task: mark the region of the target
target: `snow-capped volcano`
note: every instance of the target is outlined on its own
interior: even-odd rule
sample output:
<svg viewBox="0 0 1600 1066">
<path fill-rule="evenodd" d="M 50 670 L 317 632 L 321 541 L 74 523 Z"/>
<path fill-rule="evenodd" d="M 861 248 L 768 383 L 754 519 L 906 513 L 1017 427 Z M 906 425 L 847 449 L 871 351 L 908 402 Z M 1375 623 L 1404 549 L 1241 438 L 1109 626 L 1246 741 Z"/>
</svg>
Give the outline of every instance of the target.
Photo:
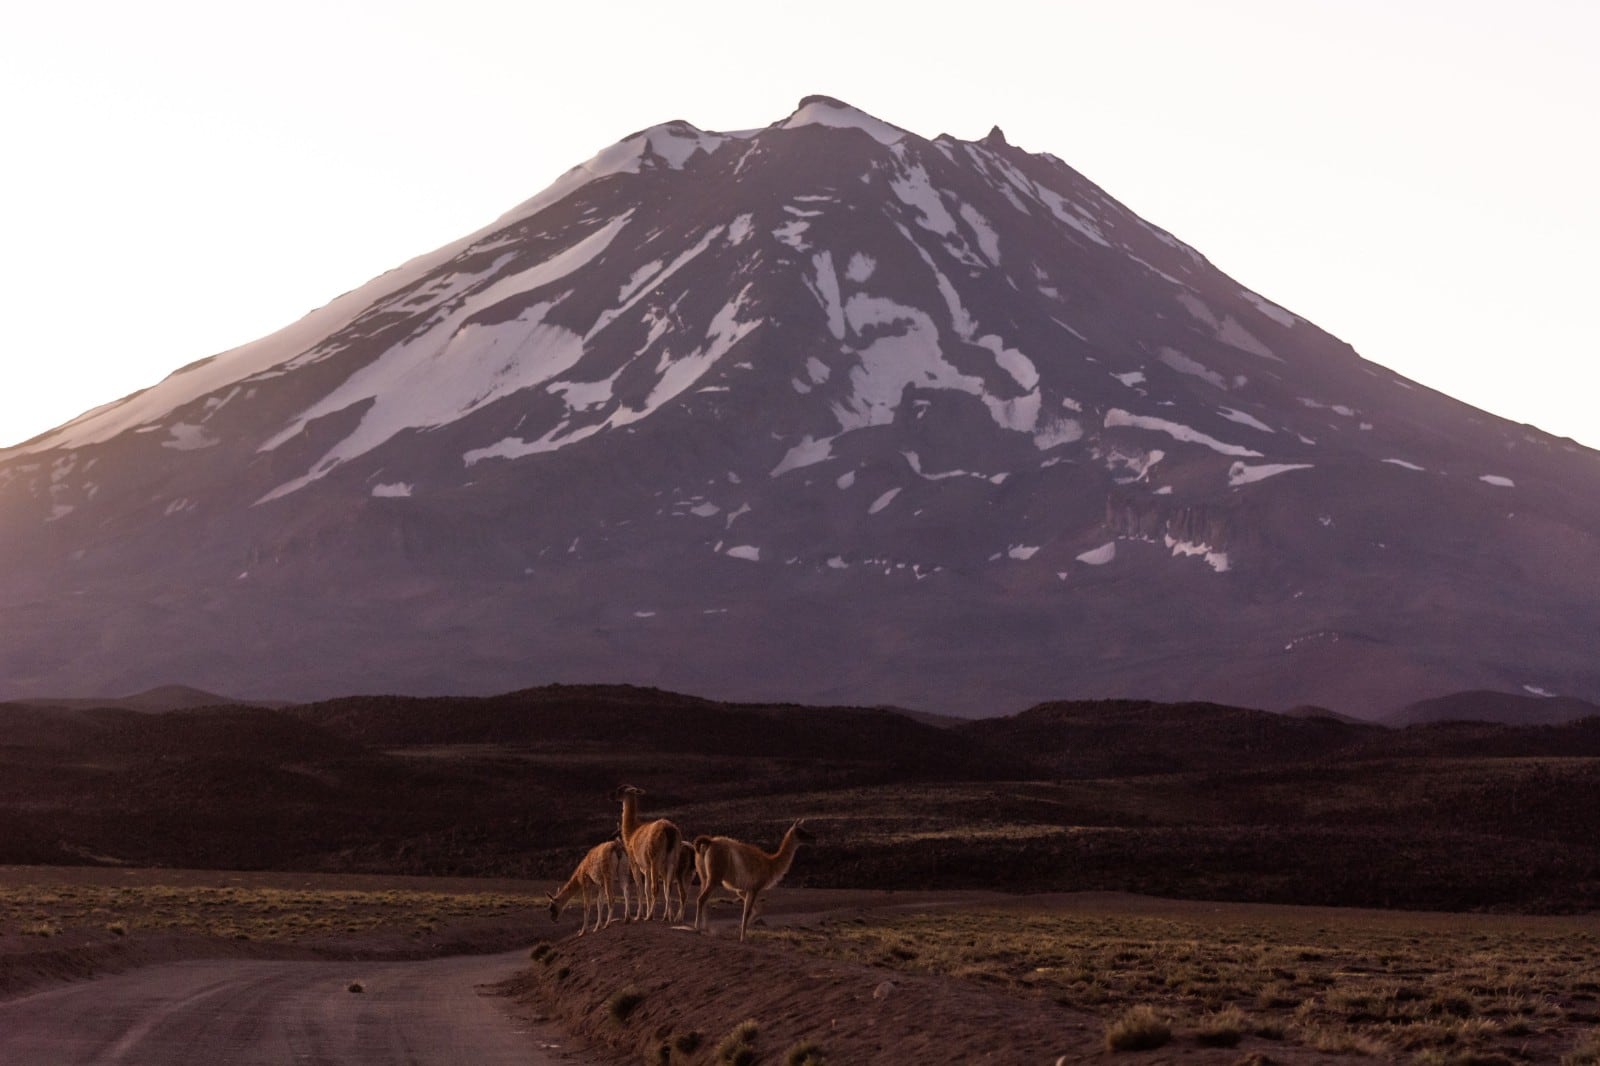
<svg viewBox="0 0 1600 1066">
<path fill-rule="evenodd" d="M 294 698 L 350 691 L 481 692 L 552 680 L 637 681 L 718 696 L 873 702 L 976 713 L 1068 696 L 1205 697 L 1277 707 L 1313 702 L 1364 715 L 1467 687 L 1600 698 L 1600 455 L 1481 412 L 1399 377 L 1223 273 L 1053 157 L 1011 147 L 997 128 L 979 141 L 921 137 L 822 96 L 770 127 L 724 134 L 670 121 L 620 140 L 479 232 L 406 264 L 264 339 L 181 369 L 159 384 L 0 454 L 0 695 L 128 691 L 167 681 Z"/>
</svg>

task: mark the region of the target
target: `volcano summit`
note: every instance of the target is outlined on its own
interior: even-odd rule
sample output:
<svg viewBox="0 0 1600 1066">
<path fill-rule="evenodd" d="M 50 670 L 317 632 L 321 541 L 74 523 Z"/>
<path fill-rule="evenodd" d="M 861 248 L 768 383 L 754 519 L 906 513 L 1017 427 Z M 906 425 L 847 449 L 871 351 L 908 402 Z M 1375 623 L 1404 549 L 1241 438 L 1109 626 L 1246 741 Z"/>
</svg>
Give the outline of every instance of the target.
<svg viewBox="0 0 1600 1066">
<path fill-rule="evenodd" d="M 1364 716 L 1464 688 L 1600 699 L 1600 454 L 1464 405 L 1370 362 L 1316 326 L 1233 281 L 1175 237 L 1141 219 L 1058 159 L 1012 147 L 997 128 L 980 141 L 920 137 L 823 96 L 767 128 L 721 134 L 670 121 L 622 139 L 478 233 L 401 266 L 264 339 L 185 367 L 158 384 L 0 454 L 0 697 L 127 692 L 169 682 L 297 700 L 347 692 L 479 693 L 551 681 L 638 682 L 725 698 L 880 703 L 967 714 L 1013 711 L 1041 699 L 1110 695 L 1226 701 L 1279 709 L 1309 702 Z"/>
</svg>

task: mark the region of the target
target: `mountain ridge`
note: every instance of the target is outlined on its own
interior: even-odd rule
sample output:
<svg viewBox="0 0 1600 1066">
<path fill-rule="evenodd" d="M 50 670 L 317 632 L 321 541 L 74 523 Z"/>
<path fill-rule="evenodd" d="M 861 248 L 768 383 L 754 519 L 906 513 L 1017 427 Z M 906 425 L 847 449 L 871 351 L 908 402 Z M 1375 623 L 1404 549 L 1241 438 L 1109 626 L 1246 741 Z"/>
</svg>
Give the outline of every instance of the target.
<svg viewBox="0 0 1600 1066">
<path fill-rule="evenodd" d="M 1600 698 L 1600 674 L 1580 635 L 1600 622 L 1600 455 L 1481 412 L 1364 360 L 1340 340 L 1241 285 L 1051 155 L 1027 153 L 998 137 L 927 140 L 827 97 L 809 97 L 788 117 L 759 130 L 718 133 L 673 120 L 624 137 L 476 233 L 412 260 L 270 336 L 199 363 L 0 455 L 0 697 L 63 689 L 65 680 L 123 692 L 181 676 L 206 689 L 271 691 L 296 700 L 374 689 L 460 695 L 576 678 L 659 685 L 726 698 L 896 704 L 961 715 L 1062 697 L 1129 696 L 1287 707 L 1310 703 L 1367 717 L 1445 692 L 1481 688 Z"/>
</svg>

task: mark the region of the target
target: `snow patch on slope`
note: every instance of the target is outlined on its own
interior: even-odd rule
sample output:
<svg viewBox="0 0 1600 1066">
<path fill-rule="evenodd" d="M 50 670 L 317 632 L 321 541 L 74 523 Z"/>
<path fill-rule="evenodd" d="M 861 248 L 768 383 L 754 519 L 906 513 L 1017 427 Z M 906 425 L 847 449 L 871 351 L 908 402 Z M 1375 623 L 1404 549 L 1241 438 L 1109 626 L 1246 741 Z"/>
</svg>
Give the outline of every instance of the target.
<svg viewBox="0 0 1600 1066">
<path fill-rule="evenodd" d="M 496 223 L 496 228 L 534 215 L 562 201 L 593 181 L 621 173 L 637 174 L 644 168 L 647 159 L 664 163 L 668 169 L 679 170 L 697 153 L 711 154 L 729 139 L 728 135 L 702 131 L 687 122 L 674 121 L 647 128 L 602 150 L 589 160 L 567 171 L 548 187 L 503 215 Z"/>
<path fill-rule="evenodd" d="M 1231 346 L 1266 359 L 1282 362 L 1282 359 L 1266 347 L 1263 343 L 1231 317 L 1226 316 L 1218 333 L 1218 339 Z"/>
<path fill-rule="evenodd" d="M 847 431 L 867 426 L 891 424 L 905 387 L 914 383 L 922 387 L 951 388 L 980 395 L 983 387 L 978 379 L 961 374 L 943 358 L 938 343 L 938 328 L 926 313 L 885 298 L 856 294 L 845 303 L 844 312 L 851 330 L 858 334 L 869 329 L 880 331 L 875 340 L 858 351 L 859 364 L 849 371 L 852 394 L 833 408 L 842 430 Z"/>
<path fill-rule="evenodd" d="M 1100 566 L 1108 564 L 1116 558 L 1116 541 L 1109 541 L 1101 546 L 1076 555 L 1076 560 L 1092 566 Z"/>
<path fill-rule="evenodd" d="M 575 417 L 581 410 L 569 407 L 568 415 L 540 438 L 529 440 L 518 437 L 508 437 L 484 448 L 470 450 L 463 455 L 463 462 L 469 466 L 486 459 L 512 459 L 559 449 L 588 438 L 601 431 L 631 424 L 647 417 L 694 385 L 740 341 L 765 321 L 758 318 L 746 320 L 740 318 L 750 287 L 748 284 L 713 317 L 702 345 L 686 355 L 674 357 L 670 351 L 663 352 L 655 368 L 658 380 L 640 408 L 617 405 L 600 421 L 584 424 Z"/>
<path fill-rule="evenodd" d="M 695 244 L 674 258 L 671 264 L 640 280 L 636 271 L 635 280 L 630 280 L 631 294 L 623 299 L 619 306 L 602 313 L 584 337 L 586 344 L 614 321 L 626 314 L 648 295 L 658 290 L 665 282 L 704 252 L 718 236 L 725 234 L 724 226 L 718 225 L 711 228 Z M 729 244 L 738 244 L 730 231 L 742 220 L 750 216 L 740 216 L 729 229 Z"/>
<path fill-rule="evenodd" d="M 1293 327 L 1297 320 L 1295 316 L 1287 310 L 1249 290 L 1243 290 L 1241 294 L 1243 298 L 1252 304 L 1265 316 L 1286 327 Z"/>
<path fill-rule="evenodd" d="M 832 457 L 831 449 L 833 438 L 829 437 L 817 439 L 807 434 L 801 441 L 790 448 L 780 462 L 770 471 L 769 476 L 775 478 L 794 469 L 798 469 L 828 460 Z"/>
<path fill-rule="evenodd" d="M 1232 464 L 1228 474 L 1230 487 L 1235 487 L 1256 482 L 1294 470 L 1311 468 L 1315 464 L 1301 463 L 1286 463 L 1249 465 L 1240 461 Z"/>
<path fill-rule="evenodd" d="M 747 286 L 718 312 L 708 328 L 705 343 L 693 353 L 673 360 L 669 353 L 664 353 L 657 367 L 658 383 L 647 398 L 644 408 L 627 420 L 631 422 L 648 416 L 696 382 L 736 344 L 762 323 L 761 318 L 742 321 L 738 318 L 749 290 Z"/>
<path fill-rule="evenodd" d="M 988 221 L 970 203 L 962 202 L 959 207 L 959 214 L 977 238 L 980 251 L 990 264 L 998 266 L 1000 262 L 1000 252 L 998 236 Z"/>
<path fill-rule="evenodd" d="M 874 258 L 863 253 L 857 252 L 852 255 L 848 263 L 846 274 L 847 279 L 857 284 L 862 284 L 869 280 L 873 274 L 876 267 L 876 262 Z"/>
<path fill-rule="evenodd" d="M 602 253 L 628 223 L 628 213 L 591 232 L 565 250 L 529 268 L 499 279 L 463 300 L 430 329 L 406 339 L 351 376 L 341 386 L 291 420 L 288 426 L 262 445 L 260 451 L 272 451 L 302 431 L 311 420 L 370 401 L 356 429 L 324 455 L 310 471 L 265 495 L 260 503 L 293 492 L 349 460 L 372 450 L 402 431 L 449 424 L 502 397 L 552 379 L 574 365 L 585 351 L 580 336 L 563 327 L 544 323 L 544 317 L 557 300 L 544 301 L 523 309 L 514 320 L 487 324 L 472 321 L 472 317 L 507 300 L 547 286 L 572 274 Z"/>
<path fill-rule="evenodd" d="M 1121 426 L 1161 432 L 1181 442 L 1199 444 L 1225 455 L 1248 457 L 1261 457 L 1262 453 L 1240 446 L 1226 443 L 1185 425 L 1156 417 L 1136 415 L 1121 409 L 1112 408 L 1104 416 L 1104 427 L 1109 428 Z"/>
<path fill-rule="evenodd" d="M 905 131 L 838 101 L 820 97 L 813 97 L 801 102 L 802 106 L 777 127 L 781 129 L 791 130 L 810 125 L 819 125 L 834 128 L 850 128 L 862 130 L 884 145 L 896 144 L 907 136 Z"/>
<path fill-rule="evenodd" d="M 944 237 L 954 237 L 957 233 L 956 222 L 945 206 L 938 191 L 932 187 L 929 177 L 922 166 L 913 164 L 907 167 L 904 176 L 891 180 L 890 188 L 901 202 L 913 208 L 919 216 L 918 223 L 924 228 Z"/>
<path fill-rule="evenodd" d="M 1227 388 L 1226 379 L 1220 374 L 1212 370 L 1178 350 L 1168 347 L 1163 347 L 1158 356 L 1160 362 L 1179 373 L 1198 378 L 1220 389 Z"/>
<path fill-rule="evenodd" d="M 1230 570 L 1230 561 L 1227 553 L 1215 550 L 1207 544 L 1178 540 L 1167 534 L 1163 540 L 1174 557 L 1186 557 L 1199 556 L 1216 572 L 1221 573 Z"/>
<path fill-rule="evenodd" d="M 868 508 L 868 514 L 877 514 L 889 506 L 902 490 L 898 487 L 889 490 L 880 495 Z"/>
<path fill-rule="evenodd" d="M 169 439 L 162 442 L 162 447 L 182 451 L 189 451 L 207 448 L 220 443 L 218 439 L 209 435 L 201 425 L 178 422 L 168 427 Z"/>
<path fill-rule="evenodd" d="M 504 226 L 504 218 L 464 238 L 416 258 L 335 299 L 292 324 L 261 339 L 183 367 L 154 386 L 89 411 L 57 429 L 13 450 L 17 453 L 34 453 L 56 448 L 81 447 L 110 440 L 124 432 L 154 423 L 178 408 L 230 386 L 281 375 L 285 367 L 306 361 L 320 352 L 320 344 L 368 313 L 381 310 L 400 293 L 410 294 L 410 287 L 467 251 L 491 247 L 484 240 Z M 475 278 L 483 275 L 454 274 L 444 278 Z M 492 273 L 498 262 L 483 273 Z"/>
<path fill-rule="evenodd" d="M 1083 438 L 1084 432 L 1082 424 L 1078 420 L 1066 417 L 1044 416 L 1039 422 L 1034 431 L 1033 440 L 1035 447 L 1042 452 L 1060 445 L 1075 442 Z"/>
<path fill-rule="evenodd" d="M 830 251 L 821 251 L 812 256 L 815 278 L 814 288 L 827 314 L 829 331 L 838 341 L 845 338 L 845 323 L 839 282 Z"/>
<path fill-rule="evenodd" d="M 1276 432 L 1271 427 L 1245 412 L 1229 407 L 1219 407 L 1218 412 L 1226 419 L 1268 433 Z"/>
</svg>

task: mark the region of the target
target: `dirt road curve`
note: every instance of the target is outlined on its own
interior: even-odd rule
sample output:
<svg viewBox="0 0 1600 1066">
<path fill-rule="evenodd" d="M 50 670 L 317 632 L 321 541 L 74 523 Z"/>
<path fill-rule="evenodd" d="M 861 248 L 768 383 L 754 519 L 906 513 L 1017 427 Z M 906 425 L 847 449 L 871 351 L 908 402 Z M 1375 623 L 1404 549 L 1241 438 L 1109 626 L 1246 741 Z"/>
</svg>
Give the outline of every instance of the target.
<svg viewBox="0 0 1600 1066">
<path fill-rule="evenodd" d="M 178 1062 L 295 1066 L 299 1064 L 518 1064 L 522 1066 L 569 1066 L 584 1061 L 565 1049 L 566 1039 L 551 1024 L 515 1017 L 511 1000 L 481 993 L 480 986 L 500 981 L 528 964 L 525 949 L 506 954 L 405 962 L 311 962 L 204 960 L 149 967 L 121 975 L 61 987 L 0 1004 L 0 1063 L 64 1066 L 164 1066 Z"/>
</svg>

